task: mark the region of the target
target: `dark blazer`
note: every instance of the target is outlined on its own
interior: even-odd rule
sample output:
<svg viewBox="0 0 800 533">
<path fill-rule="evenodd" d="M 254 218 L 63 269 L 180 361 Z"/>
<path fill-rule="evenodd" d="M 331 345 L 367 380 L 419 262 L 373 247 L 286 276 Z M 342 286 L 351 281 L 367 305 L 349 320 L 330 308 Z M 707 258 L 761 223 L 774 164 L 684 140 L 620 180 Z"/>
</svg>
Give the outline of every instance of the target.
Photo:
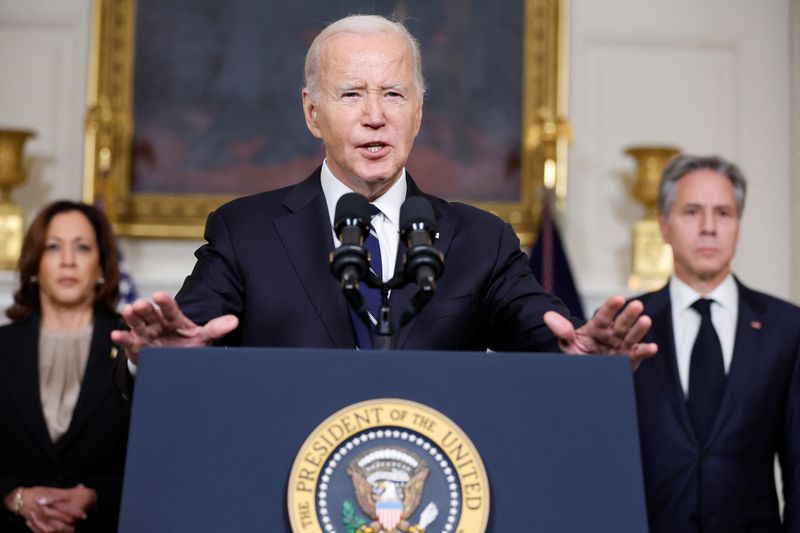
<svg viewBox="0 0 800 533">
<path fill-rule="evenodd" d="M 329 216 L 318 170 L 307 179 L 295 186 L 233 200 L 208 216 L 205 233 L 207 243 L 196 252 L 197 263 L 176 298 L 187 317 L 199 323 L 230 312 L 240 317 L 240 327 L 222 344 L 254 346 L 354 348 L 355 338 L 345 299 L 329 268 L 329 254 L 334 248 Z M 425 195 L 433 204 L 439 236 L 434 245 L 445 254 L 445 272 L 438 281 L 436 294 L 419 315 L 397 333 L 397 349 L 541 351 L 558 351 L 557 341 L 543 322 L 543 313 L 551 309 L 570 316 L 559 299 L 544 292 L 529 270 L 528 261 L 511 226 L 495 216 L 475 208 Z M 417 288 L 413 285 L 391 292 L 391 308 L 397 321 Z M 408 195 L 422 195 L 409 176 Z M 403 247 L 401 243 L 397 268 L 402 269 Z"/>
<path fill-rule="evenodd" d="M 44 418 L 39 395 L 38 364 L 39 314 L 0 328 L 0 493 L 3 497 L 17 486 L 47 486 L 67 488 L 81 483 L 97 491 L 98 507 L 85 522 L 79 524 L 78 531 L 116 531 L 118 517 L 129 421 L 129 407 L 114 390 L 111 379 L 112 357 L 116 352 L 111 343 L 110 331 L 124 327 L 118 318 L 96 311 L 89 358 L 78 401 L 68 430 L 55 444 L 51 441 Z M 0 521 L 0 531 L 28 531 L 21 519 L 3 509 Z"/>
<path fill-rule="evenodd" d="M 720 409 L 705 450 L 699 446 L 691 425 L 677 371 L 669 292 L 667 287 L 640 298 L 654 323 L 646 340 L 658 343 L 659 351 L 656 356 L 643 362 L 634 375 L 648 516 L 651 533 L 695 532 L 716 533 L 800 531 L 800 350 L 800 308 L 745 287 L 738 281 L 739 303 L 734 352 Z M 780 454 L 785 502 L 785 525 L 781 525 L 775 487 L 773 462 L 776 453 Z"/>
</svg>

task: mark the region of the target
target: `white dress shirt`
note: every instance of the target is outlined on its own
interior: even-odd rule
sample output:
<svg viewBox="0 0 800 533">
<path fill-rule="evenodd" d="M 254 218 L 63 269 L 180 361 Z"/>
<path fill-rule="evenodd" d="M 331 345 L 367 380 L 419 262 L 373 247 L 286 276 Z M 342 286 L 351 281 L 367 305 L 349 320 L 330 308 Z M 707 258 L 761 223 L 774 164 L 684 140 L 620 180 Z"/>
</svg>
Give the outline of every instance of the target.
<svg viewBox="0 0 800 533">
<path fill-rule="evenodd" d="M 732 275 L 729 274 L 709 295 L 701 295 L 688 285 L 674 276 L 669 281 L 669 292 L 671 304 L 673 331 L 678 371 L 684 394 L 688 398 L 690 358 L 693 346 L 700 327 L 701 319 L 700 314 L 690 306 L 699 298 L 707 298 L 713 300 L 711 307 L 711 319 L 720 341 L 722 349 L 725 373 L 728 374 L 733 356 L 738 310 L 738 288 Z"/>
</svg>

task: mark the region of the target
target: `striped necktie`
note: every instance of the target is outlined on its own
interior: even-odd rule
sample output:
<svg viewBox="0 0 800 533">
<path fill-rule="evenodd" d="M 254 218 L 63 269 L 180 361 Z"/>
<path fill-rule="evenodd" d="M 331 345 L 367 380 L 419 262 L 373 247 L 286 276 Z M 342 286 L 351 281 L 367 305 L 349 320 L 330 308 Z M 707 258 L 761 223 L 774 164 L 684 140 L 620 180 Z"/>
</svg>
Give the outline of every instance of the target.
<svg viewBox="0 0 800 533">
<path fill-rule="evenodd" d="M 360 350 L 368 350 L 373 348 L 373 338 L 372 331 L 376 328 L 378 314 L 381 301 L 381 292 L 379 288 L 370 288 L 362 280 L 358 285 L 366 304 L 367 310 L 372 327 L 368 328 L 351 307 L 350 311 L 356 337 L 356 344 Z M 379 240 L 374 230 L 371 226 L 369 234 L 364 242 L 364 247 L 369 254 L 371 271 L 380 279 L 382 279 L 382 263 Z M 370 215 L 371 219 L 381 213 L 378 208 L 370 203 Z"/>
</svg>

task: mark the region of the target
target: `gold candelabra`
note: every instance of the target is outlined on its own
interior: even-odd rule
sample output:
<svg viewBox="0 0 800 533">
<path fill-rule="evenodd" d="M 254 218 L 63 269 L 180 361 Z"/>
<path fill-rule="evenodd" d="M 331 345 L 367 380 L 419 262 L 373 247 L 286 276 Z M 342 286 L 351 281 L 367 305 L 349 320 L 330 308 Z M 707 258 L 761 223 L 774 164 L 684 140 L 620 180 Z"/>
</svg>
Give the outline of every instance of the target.
<svg viewBox="0 0 800 533">
<path fill-rule="evenodd" d="M 27 177 L 27 172 L 23 162 L 23 150 L 26 140 L 36 134 L 26 130 L 0 129 L 0 269 L 14 269 L 20 254 L 23 236 L 24 220 L 22 209 L 11 198 L 11 189 L 25 181 Z"/>
<path fill-rule="evenodd" d="M 673 271 L 673 261 L 671 247 L 663 242 L 657 218 L 657 208 L 658 190 L 662 172 L 668 161 L 681 152 L 677 148 L 666 146 L 636 146 L 625 149 L 625 153 L 635 159 L 637 166 L 636 177 L 630 177 L 630 194 L 645 206 L 645 217 L 634 224 L 633 247 L 633 270 L 628 279 L 629 289 L 636 291 L 647 291 L 659 288 L 664 284 Z"/>
</svg>

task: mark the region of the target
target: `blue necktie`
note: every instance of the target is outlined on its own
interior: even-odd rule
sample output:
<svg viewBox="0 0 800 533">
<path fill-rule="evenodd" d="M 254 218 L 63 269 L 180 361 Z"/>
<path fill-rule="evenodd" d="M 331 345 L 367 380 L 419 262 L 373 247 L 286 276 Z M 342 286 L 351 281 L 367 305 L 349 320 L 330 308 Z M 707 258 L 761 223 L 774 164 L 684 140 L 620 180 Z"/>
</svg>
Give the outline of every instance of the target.
<svg viewBox="0 0 800 533">
<path fill-rule="evenodd" d="M 689 378 L 688 411 L 694 429 L 701 444 L 705 444 L 711 431 L 722 397 L 726 382 L 722 350 L 719 338 L 711 320 L 710 307 L 712 300 L 700 298 L 691 305 L 701 316 L 701 324 L 691 354 Z"/>
<path fill-rule="evenodd" d="M 370 316 L 370 321 L 374 327 L 377 323 L 378 313 L 381 301 L 381 292 L 379 288 L 370 288 L 361 280 L 359 287 L 366 304 L 368 312 Z M 370 269 L 382 280 L 382 262 L 379 242 L 373 228 L 371 230 L 364 242 L 364 247 L 368 252 L 370 259 Z M 351 308 L 350 311 L 356 337 L 356 345 L 362 350 L 373 349 L 373 338 L 371 332 L 372 328 L 368 328 Z M 378 208 L 370 203 L 370 215 L 372 219 L 381 212 Z"/>
</svg>

